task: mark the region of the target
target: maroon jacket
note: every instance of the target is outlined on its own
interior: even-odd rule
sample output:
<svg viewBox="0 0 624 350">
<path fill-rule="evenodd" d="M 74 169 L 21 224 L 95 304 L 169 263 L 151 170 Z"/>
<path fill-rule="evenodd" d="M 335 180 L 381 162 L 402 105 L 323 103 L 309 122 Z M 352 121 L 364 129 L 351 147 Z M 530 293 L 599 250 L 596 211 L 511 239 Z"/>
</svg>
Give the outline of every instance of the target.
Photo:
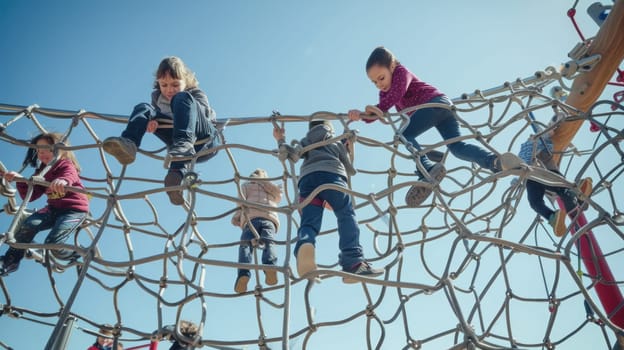
<svg viewBox="0 0 624 350">
<path fill-rule="evenodd" d="M 40 197 L 45 193 L 48 198 L 47 202 L 49 207 L 56 209 L 70 209 L 78 211 L 89 212 L 89 201 L 85 194 L 68 191 L 65 192 L 64 196 L 52 191 L 47 187 L 38 185 L 34 185 L 33 192 L 30 201 L 34 201 Z M 51 182 L 56 179 L 63 179 L 71 186 L 85 189 L 72 162 L 68 159 L 60 159 L 54 165 L 44 176 L 45 181 Z M 16 186 L 22 199 L 26 196 L 28 188 L 28 184 L 19 181 Z M 43 164 L 35 171 L 34 175 L 39 174 L 45 166 Z"/>
</svg>

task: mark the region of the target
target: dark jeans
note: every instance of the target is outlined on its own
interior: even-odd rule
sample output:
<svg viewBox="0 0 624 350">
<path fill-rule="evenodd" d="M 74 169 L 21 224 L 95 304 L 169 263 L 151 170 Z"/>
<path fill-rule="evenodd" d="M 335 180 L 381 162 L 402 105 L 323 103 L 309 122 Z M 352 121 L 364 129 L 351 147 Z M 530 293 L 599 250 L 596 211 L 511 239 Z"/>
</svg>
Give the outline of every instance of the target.
<svg viewBox="0 0 624 350">
<path fill-rule="evenodd" d="M 255 218 L 250 220 L 257 233 L 260 235 L 260 241 L 264 246 L 262 257 L 262 264 L 275 265 L 277 258 L 275 250 L 274 238 L 276 231 L 276 226 L 272 221 L 264 218 Z M 238 262 L 243 263 L 252 263 L 252 253 L 253 249 L 250 241 L 256 237 L 249 226 L 250 225 L 246 225 L 242 232 L 240 239 L 242 242 L 239 248 L 239 255 Z M 238 276 L 244 275 L 249 276 L 251 275 L 249 269 L 238 269 Z"/>
<path fill-rule="evenodd" d="M 131 140 L 139 147 L 143 137 L 146 132 L 147 125 L 150 120 L 157 119 L 172 119 L 173 123 L 173 128 L 158 128 L 154 134 L 169 147 L 175 143 L 182 142 L 188 142 L 193 144 L 198 140 L 210 138 L 209 141 L 203 144 L 195 145 L 195 151 L 198 152 L 204 149 L 210 148 L 218 146 L 220 142 L 213 122 L 206 117 L 204 107 L 197 102 L 189 92 L 180 92 L 173 97 L 171 101 L 171 107 L 173 114 L 173 119 L 166 115 L 158 113 L 152 105 L 147 103 L 141 103 L 136 105 L 125 129 L 121 136 Z M 184 167 L 184 162 L 172 162 L 171 169 L 180 169 Z M 217 153 L 212 153 L 198 158 L 198 161 L 205 161 L 213 157 Z"/>
<path fill-rule="evenodd" d="M 527 180 L 526 185 L 527 198 L 532 209 L 545 219 L 548 220 L 554 211 L 546 205 L 544 198 L 546 190 L 556 193 L 563 201 L 566 212 L 570 212 L 576 208 L 578 204 L 577 197 L 571 191 L 564 187 L 548 186 L 532 180 Z"/>
<path fill-rule="evenodd" d="M 438 107 L 431 107 L 418 110 L 411 115 L 407 128 L 403 131 L 403 135 L 412 146 L 419 150 L 423 149 L 416 140 L 416 137 L 433 127 L 436 128 L 444 140 L 446 140 L 460 136 L 459 124 L 455 117 L 454 113 L 450 110 Z M 469 144 L 462 141 L 458 141 L 448 145 L 450 152 L 456 157 L 460 159 L 476 163 L 483 168 L 487 169 L 494 170 L 496 155 L 478 146 Z M 452 101 L 445 96 L 440 96 L 432 99 L 427 103 L 443 103 L 448 105 L 452 105 Z M 421 164 L 427 169 L 430 169 L 434 164 L 425 154 L 420 157 Z"/>
<path fill-rule="evenodd" d="M 341 266 L 348 269 L 364 260 L 362 247 L 359 242 L 359 237 L 360 231 L 355 218 L 355 214 L 350 196 L 340 191 L 334 190 L 325 190 L 316 195 L 320 202 L 325 201 L 330 205 L 337 219 L 337 225 L 339 237 L 340 261 Z M 310 203 L 302 209 L 301 216 L 301 224 L 298 233 L 298 238 L 294 252 L 296 257 L 299 247 L 304 243 L 310 243 L 315 244 L 315 239 L 321 229 L 322 219 L 324 209 L 322 205 Z M 347 184 L 345 178 L 337 174 L 327 172 L 317 171 L 309 174 L 300 179 L 298 185 L 301 197 L 305 198 L 318 187 L 324 184 L 333 184 L 347 189 Z"/>
<path fill-rule="evenodd" d="M 18 243 L 31 243 L 37 233 L 44 230 L 51 229 L 45 240 L 45 244 L 55 244 L 64 243 L 71 233 L 75 231 L 82 223 L 86 217 L 88 213 L 67 209 L 57 209 L 46 207 L 27 217 L 15 235 L 15 238 Z M 25 251 L 21 249 L 9 248 L 5 254 L 5 258 L 7 262 L 13 261 L 18 262 L 24 257 Z M 61 249 L 52 251 L 54 255 L 60 258 L 69 258 L 73 252 Z"/>
</svg>

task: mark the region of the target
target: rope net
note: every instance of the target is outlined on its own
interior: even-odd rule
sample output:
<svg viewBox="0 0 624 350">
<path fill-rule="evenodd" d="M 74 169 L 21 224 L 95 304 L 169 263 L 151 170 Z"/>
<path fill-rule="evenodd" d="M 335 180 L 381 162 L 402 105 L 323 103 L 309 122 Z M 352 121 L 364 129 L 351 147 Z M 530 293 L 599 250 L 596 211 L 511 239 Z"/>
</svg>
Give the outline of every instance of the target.
<svg viewBox="0 0 624 350">
<path fill-rule="evenodd" d="M 592 177 L 595 189 L 586 200 L 585 221 L 567 219 L 568 231 L 562 238 L 554 236 L 551 227 L 528 207 L 524 184 L 539 173 L 527 166 L 495 173 L 452 157 L 444 146 L 458 139 L 443 141 L 433 130 L 419 137 L 425 153 L 439 152 L 448 172 L 421 207 L 409 208 L 404 203 L 405 192 L 417 181 L 414 172 L 416 150 L 406 147 L 399 135 L 407 114 L 395 114 L 370 126 L 347 123 L 346 115 L 322 112 L 307 116 L 278 115 L 230 119 L 224 134 L 227 141 L 212 160 L 194 165 L 196 176 L 183 183 L 186 205 L 171 206 L 162 183 L 166 151 L 148 135 L 136 162 L 124 168 L 102 150 L 102 139 L 119 133 L 127 118 L 81 111 L 76 113 L 42 108 L 0 105 L 2 157 L 25 153 L 29 143 L 19 137 L 52 129 L 66 134 L 83 168 L 81 176 L 91 200 L 91 214 L 77 233 L 64 245 L 18 244 L 7 241 L 23 213 L 38 203 L 23 204 L 7 185 L 3 190 L 6 201 L 2 222 L 7 224 L 1 244 L 29 248 L 34 261 L 24 260 L 18 271 L 0 279 L 2 319 L 14 318 L 57 327 L 71 317 L 81 322 L 79 329 L 93 336 L 102 324 L 112 324 L 114 337 L 129 347 L 176 338 L 195 346 L 219 349 L 261 348 L 312 349 L 320 347 L 386 349 L 554 348 L 577 342 L 580 337 L 593 337 L 597 349 L 613 347 L 612 331 L 621 332 L 622 295 L 610 312 L 604 310 L 595 288 L 605 284 L 619 292 L 622 280 L 605 280 L 601 262 L 624 267 L 624 217 L 619 196 L 623 193 L 622 106 L 611 102 L 599 102 L 585 115 L 542 91 L 551 83 L 564 90 L 569 89 L 555 70 L 551 68 L 493 90 L 465 94 L 454 103 L 462 129 L 461 139 L 499 153 L 516 151 L 533 133 L 533 125 L 543 128 L 555 111 L 563 112 L 568 120 L 583 118 L 600 127 L 597 133 L 582 132 L 562 155 L 561 170 L 565 177 L 547 178 L 580 194 L 578 184 L 583 177 Z M 317 236 L 317 270 L 302 279 L 297 274 L 292 253 L 299 221 L 299 209 L 308 202 L 298 203 L 297 165 L 282 155 L 270 135 L 274 125 L 285 123 L 288 139 L 301 138 L 310 119 L 332 119 L 339 139 L 346 138 L 355 143 L 355 165 L 359 173 L 351 178 L 348 193 L 353 196 L 366 259 L 385 270 L 383 278 L 352 277 L 363 283 L 343 284 L 338 259 L 338 236 L 333 215 L 326 210 L 322 232 Z M 282 225 L 276 237 L 278 285 L 265 285 L 259 249 L 254 250 L 254 265 L 237 264 L 240 230 L 229 223 L 237 208 L 259 207 L 240 199 L 240 185 L 257 166 L 268 170 L 268 180 L 281 185 L 285 194 L 277 211 Z M 233 292 L 238 267 L 252 270 L 250 290 L 242 294 Z M 186 319 L 198 324 L 199 334 L 190 338 L 165 327 Z M 75 250 L 82 257 L 73 263 L 56 259 L 44 250 L 62 247 Z M 579 255 L 578 247 L 592 230 L 596 235 L 588 256 Z M 11 283 L 15 276 L 27 274 L 29 283 Z M 19 169 L 19 163 L 5 162 L 6 169 Z M 40 180 L 26 178 L 17 180 L 35 184 Z M 591 273 L 581 262 L 598 267 Z M 0 338 L 0 347 L 20 346 L 7 344 Z"/>
</svg>

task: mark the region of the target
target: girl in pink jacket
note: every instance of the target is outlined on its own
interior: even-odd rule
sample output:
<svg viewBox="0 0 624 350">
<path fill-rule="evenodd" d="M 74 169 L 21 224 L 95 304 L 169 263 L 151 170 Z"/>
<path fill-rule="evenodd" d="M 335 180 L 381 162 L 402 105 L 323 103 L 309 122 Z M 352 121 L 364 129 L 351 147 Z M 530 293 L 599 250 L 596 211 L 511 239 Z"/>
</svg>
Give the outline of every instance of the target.
<svg viewBox="0 0 624 350">
<path fill-rule="evenodd" d="M 242 207 L 232 218 L 232 224 L 243 229 L 240 240 L 239 255 L 238 263 L 252 263 L 252 256 L 253 248 L 252 241 L 255 237 L 253 230 L 261 237 L 259 243 L 264 246 L 262 256 L 262 263 L 266 265 L 275 265 L 277 259 L 274 246 L 274 236 L 279 227 L 279 221 L 277 213 L 273 211 L 247 207 Z M 282 191 L 280 187 L 268 181 L 262 180 L 268 177 L 266 171 L 262 169 L 257 169 L 250 175 L 250 179 L 241 186 L 242 198 L 250 202 L 276 208 L 281 200 Z M 234 288 L 237 293 L 243 293 L 247 291 L 247 287 L 251 274 L 249 269 L 238 269 L 238 275 Z M 268 286 L 277 284 L 277 271 L 266 269 L 265 274 L 265 282 Z"/>
</svg>

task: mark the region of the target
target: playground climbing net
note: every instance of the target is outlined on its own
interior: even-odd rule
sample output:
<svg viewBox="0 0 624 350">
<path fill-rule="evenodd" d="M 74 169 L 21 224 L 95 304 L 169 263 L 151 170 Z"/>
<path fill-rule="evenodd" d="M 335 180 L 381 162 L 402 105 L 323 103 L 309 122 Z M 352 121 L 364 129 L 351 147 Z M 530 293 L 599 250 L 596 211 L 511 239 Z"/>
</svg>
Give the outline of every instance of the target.
<svg viewBox="0 0 624 350">
<path fill-rule="evenodd" d="M 580 178 L 593 177 L 595 190 L 585 199 L 586 211 L 567 220 L 568 232 L 561 238 L 553 236 L 551 228 L 530 209 L 524 195 L 527 178 L 539 180 L 534 169 L 527 166 L 495 173 L 455 159 L 435 131 L 422 135 L 423 152 L 441 154 L 448 171 L 430 198 L 414 209 L 404 205 L 405 192 L 417 181 L 414 172 L 415 157 L 398 136 L 409 111 L 388 115 L 381 122 L 358 131 L 344 114 L 321 112 L 306 116 L 283 115 L 230 119 L 223 133 L 227 141 L 211 161 L 194 164 L 194 174 L 183 182 L 186 204 L 178 208 L 168 203 L 162 181 L 165 150 L 147 136 L 136 163 L 123 167 L 102 150 L 102 139 L 118 133 L 127 118 L 81 111 L 73 112 L 0 104 L 2 162 L 9 169 L 19 168 L 20 162 L 9 154 L 24 154 L 29 143 L 21 138 L 53 128 L 64 133 L 73 146 L 56 145 L 74 150 L 83 166 L 82 178 L 91 202 L 90 216 L 63 248 L 74 249 L 81 257 L 76 261 L 59 261 L 45 251 L 60 247 L 41 244 L 22 245 L 38 263 L 24 261 L 19 271 L 0 279 L 2 317 L 55 326 L 49 339 L 58 337 L 63 324 L 72 317 L 82 323 L 81 330 L 91 334 L 103 324 L 111 323 L 115 338 L 128 347 L 175 338 L 195 346 L 219 349 L 261 348 L 354 348 L 385 349 L 454 348 L 551 348 L 592 335 L 604 349 L 613 346 L 613 332 L 623 331 L 615 320 L 622 317 L 621 281 L 615 280 L 608 266 L 623 266 L 624 214 L 619 196 L 623 193 L 622 106 L 611 102 L 598 102 L 588 114 L 580 113 L 543 90 L 554 84 L 561 90 L 569 89 L 555 69 L 549 68 L 526 79 L 519 79 L 494 89 L 466 94 L 454 101 L 464 140 L 500 153 L 517 151 L 538 124 L 543 131 L 554 112 L 565 113 L 566 120 L 585 119 L 600 127 L 597 133 L 582 132 L 562 155 L 561 170 L 565 177 L 547 178 L 578 193 Z M 303 136 L 307 120 L 332 119 L 339 139 L 348 139 L 355 144 L 355 164 L 359 174 L 350 178 L 348 194 L 353 196 L 366 258 L 386 271 L 382 278 L 353 277 L 362 283 L 343 284 L 337 257 L 337 232 L 333 219 L 326 219 L 316 247 L 319 269 L 303 279 L 295 273 L 293 251 L 301 206 L 297 191 L 297 165 L 283 155 L 270 136 L 274 126 L 284 124 L 290 137 Z M 240 185 L 256 167 L 265 168 L 271 176 L 266 180 L 281 184 L 285 196 L 277 210 L 282 224 L 277 237 L 279 284 L 265 286 L 258 248 L 252 265 L 237 264 L 240 229 L 230 225 L 230 218 L 238 208 L 259 207 L 240 198 Z M 1 189 L 5 198 L 2 245 L 16 244 L 10 239 L 29 205 L 22 203 L 6 182 Z M 239 295 L 232 290 L 238 267 L 251 268 L 253 289 Z M 41 296 L 22 298 L 23 290 L 32 286 L 12 284 L 13 275 L 28 274 L 33 284 L 42 283 Z M 166 328 L 185 318 L 199 325 L 196 337 L 188 337 Z M 23 178 L 29 184 L 44 184 L 35 178 Z M 608 294 L 598 294 L 598 288 L 606 288 Z M 11 347 L 0 338 L 0 347 Z"/>
</svg>

